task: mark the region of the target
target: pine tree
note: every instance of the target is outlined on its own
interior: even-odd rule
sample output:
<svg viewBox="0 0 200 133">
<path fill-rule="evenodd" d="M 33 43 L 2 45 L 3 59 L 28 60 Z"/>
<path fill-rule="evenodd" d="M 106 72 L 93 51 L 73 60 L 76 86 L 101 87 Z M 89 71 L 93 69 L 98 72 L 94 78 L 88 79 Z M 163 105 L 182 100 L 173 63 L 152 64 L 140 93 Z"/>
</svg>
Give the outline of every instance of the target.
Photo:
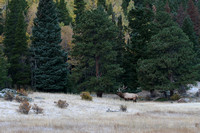
<svg viewBox="0 0 200 133">
<path fill-rule="evenodd" d="M 137 72 L 138 72 L 138 79 L 140 84 L 143 89 L 152 90 L 154 89 L 159 90 L 174 90 L 179 88 L 182 86 L 186 87 L 188 83 L 189 84 L 194 83 L 195 79 L 197 75 L 197 71 L 195 71 L 194 67 L 196 55 L 194 51 L 193 50 L 193 45 L 190 41 L 189 39 L 178 26 L 170 26 L 170 27 L 162 29 L 159 33 L 153 36 L 147 46 L 147 50 L 148 58 L 139 60 Z"/>
<path fill-rule="evenodd" d="M 79 63 L 75 68 L 73 75 L 75 75 L 77 86 L 79 91 L 84 90 L 88 90 L 97 92 L 97 94 L 105 92 L 115 92 L 116 87 L 120 84 L 116 82 L 118 77 L 122 72 L 122 70 L 117 62 L 116 55 L 117 57 L 117 52 L 113 49 L 116 47 L 118 31 L 116 26 L 112 23 L 108 16 L 101 6 L 96 9 L 91 11 L 87 11 L 81 18 L 81 23 L 77 24 L 75 28 L 75 45 L 72 53 L 73 57 L 77 59 Z"/>
<path fill-rule="evenodd" d="M 53 1 L 54 0 L 40 0 L 37 13 L 34 22 L 34 26 L 32 30 L 33 34 L 32 39 L 32 44 L 31 49 L 33 56 L 33 62 L 34 64 L 33 69 L 34 85 L 37 90 L 46 91 L 66 91 L 67 87 L 67 74 L 68 76 L 67 62 L 66 64 L 67 59 L 66 55 L 59 44 L 61 43 L 61 30 L 59 26 L 58 19 L 56 11 L 56 7 Z"/>
<path fill-rule="evenodd" d="M 137 8 L 130 11 L 128 16 L 129 22 L 129 28 L 130 28 L 132 32 L 130 33 L 131 39 L 130 43 L 128 45 L 127 43 L 126 49 L 127 51 L 125 55 L 124 61 L 126 65 L 124 67 L 125 71 L 124 78 L 124 83 L 127 87 L 132 89 L 132 91 L 136 90 L 139 85 L 138 84 L 136 68 L 137 68 L 137 64 L 138 60 L 142 58 L 146 58 L 148 55 L 145 53 L 147 44 L 150 40 L 152 35 L 153 36 L 155 33 L 155 26 L 153 22 L 154 20 L 154 14 L 151 9 L 146 8 L 142 7 L 144 8 Z"/>
<path fill-rule="evenodd" d="M 21 8 L 19 2 L 20 4 L 20 0 L 13 0 L 9 2 L 8 12 L 7 12 L 6 16 L 5 33 L 5 38 L 3 43 L 5 47 L 4 52 L 8 59 L 8 62 L 10 62 L 10 59 L 13 55 L 13 47 L 15 44 L 15 33 L 18 20 L 18 15 L 21 9 L 19 8 Z M 13 72 L 9 72 L 10 74 Z"/>
<path fill-rule="evenodd" d="M 199 50 L 199 47 L 195 47 L 198 45 L 198 39 L 195 33 L 193 24 L 190 18 L 188 17 L 187 16 L 183 22 L 183 24 L 182 29 L 184 33 L 188 36 L 191 42 L 193 42 L 194 48 L 194 49 Z"/>
<path fill-rule="evenodd" d="M 7 62 L 6 57 L 4 57 L 3 51 L 1 47 L 0 48 L 0 89 L 5 87 L 9 87 L 8 86 L 11 82 L 11 78 L 8 77 L 8 70 L 9 64 Z"/>
<path fill-rule="evenodd" d="M 119 16 L 118 19 L 118 24 L 117 22 L 118 30 L 119 28 L 117 43 L 115 48 L 114 46 L 115 50 L 116 52 L 117 50 L 117 63 L 120 64 L 121 67 L 123 64 L 123 57 L 124 59 L 123 55 L 125 51 L 124 52 L 125 44 L 125 38 L 124 31 L 122 23 L 122 16 Z"/>
<path fill-rule="evenodd" d="M 74 13 L 76 16 L 76 23 L 79 23 L 79 19 L 80 17 L 83 13 L 84 12 L 86 3 L 82 0 L 74 0 L 74 6 L 75 10 L 74 8 Z"/>
<path fill-rule="evenodd" d="M 178 26 L 182 27 L 184 21 L 187 15 L 184 9 L 182 4 L 181 3 L 178 9 L 176 17 L 176 22 L 180 25 Z"/>
<path fill-rule="evenodd" d="M 56 2 L 58 10 L 58 16 L 60 24 L 62 21 L 64 24 L 65 25 L 69 25 L 72 21 L 72 19 L 69 14 L 67 7 L 66 8 L 67 2 L 66 4 L 65 0 L 61 0 L 58 2 L 59 1 Z"/>
<path fill-rule="evenodd" d="M 8 59 L 8 63 L 10 64 L 9 71 L 8 71 L 11 76 L 13 82 L 13 86 L 15 83 L 18 87 L 19 89 L 20 85 L 28 85 L 30 80 L 30 76 L 29 75 L 30 71 L 27 66 L 28 47 L 26 35 L 26 25 L 24 21 L 24 16 L 26 2 L 23 0 L 12 0 L 9 4 L 9 8 L 7 13 L 6 20 L 5 32 L 4 47 L 5 47 L 4 52 Z"/>
<path fill-rule="evenodd" d="M 200 15 L 197 8 L 194 4 L 193 0 L 189 0 L 188 3 L 188 7 L 187 12 L 191 19 L 194 25 L 194 29 L 197 35 L 199 35 L 200 33 Z"/>
<path fill-rule="evenodd" d="M 28 59 L 29 53 L 28 45 L 27 41 L 26 32 L 26 25 L 24 15 L 22 10 L 21 10 L 18 15 L 18 19 L 17 24 L 15 36 L 15 44 L 13 47 L 13 55 L 11 58 L 11 67 L 13 71 L 15 71 L 14 75 L 12 77 L 13 83 L 16 84 L 20 89 L 20 85 L 29 85 L 30 83 L 30 68 Z"/>
</svg>

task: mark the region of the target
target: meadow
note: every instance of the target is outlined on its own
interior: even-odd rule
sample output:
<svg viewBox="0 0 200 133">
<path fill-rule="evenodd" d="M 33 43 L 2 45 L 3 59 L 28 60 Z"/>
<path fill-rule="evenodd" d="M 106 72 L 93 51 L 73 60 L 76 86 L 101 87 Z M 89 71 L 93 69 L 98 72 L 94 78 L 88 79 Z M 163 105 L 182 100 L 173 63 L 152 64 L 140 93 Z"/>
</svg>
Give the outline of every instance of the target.
<svg viewBox="0 0 200 133">
<path fill-rule="evenodd" d="M 38 132 L 43 133 L 199 133 L 200 129 L 200 103 L 188 103 L 154 102 L 147 102 L 141 101 L 134 103 L 131 101 L 127 101 L 121 100 L 117 97 L 107 97 L 101 98 L 93 97 L 93 101 L 87 101 L 81 100 L 80 95 L 60 94 L 43 93 L 36 92 L 28 95 L 35 100 L 29 104 L 36 104 L 44 109 L 43 114 L 36 114 L 31 110 L 28 115 L 22 114 L 17 111 L 19 107 L 20 103 L 14 101 L 10 102 L 0 98 L 0 133 L 34 133 Z M 69 105 L 67 108 L 62 109 L 57 107 L 54 102 L 60 100 L 66 100 Z M 127 105 L 127 111 L 125 112 L 120 111 L 120 105 Z M 115 112 L 106 112 L 109 110 L 117 111 Z"/>
</svg>

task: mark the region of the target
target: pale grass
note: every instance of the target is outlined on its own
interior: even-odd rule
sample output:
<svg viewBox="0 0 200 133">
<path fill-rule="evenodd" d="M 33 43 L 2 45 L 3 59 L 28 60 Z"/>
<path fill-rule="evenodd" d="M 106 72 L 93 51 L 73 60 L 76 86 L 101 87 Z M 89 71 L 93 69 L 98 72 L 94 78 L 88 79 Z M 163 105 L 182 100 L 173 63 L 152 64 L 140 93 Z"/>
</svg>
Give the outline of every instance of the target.
<svg viewBox="0 0 200 133">
<path fill-rule="evenodd" d="M 134 103 L 130 100 L 129 102 L 117 99 L 105 98 L 98 98 L 94 97 L 92 101 L 87 101 L 81 100 L 79 95 L 60 94 L 40 93 L 35 93 L 28 95 L 35 100 L 31 104 L 36 104 L 44 109 L 44 114 L 36 114 L 32 111 L 27 115 L 21 114 L 17 112 L 18 106 L 20 104 L 14 101 L 10 102 L 0 99 L 0 133 L 69 133 L 200 133 L 200 128 L 195 126 L 195 124 L 200 124 L 200 103 L 183 103 L 179 104 L 166 102 L 167 103 L 151 102 L 142 102 Z M 66 109 L 62 109 L 58 108 L 54 102 L 60 100 L 66 100 L 69 105 Z M 127 105 L 127 112 L 106 112 L 107 109 L 116 110 L 120 110 L 120 105 Z M 41 97 L 45 99 L 34 99 L 34 97 Z"/>
</svg>

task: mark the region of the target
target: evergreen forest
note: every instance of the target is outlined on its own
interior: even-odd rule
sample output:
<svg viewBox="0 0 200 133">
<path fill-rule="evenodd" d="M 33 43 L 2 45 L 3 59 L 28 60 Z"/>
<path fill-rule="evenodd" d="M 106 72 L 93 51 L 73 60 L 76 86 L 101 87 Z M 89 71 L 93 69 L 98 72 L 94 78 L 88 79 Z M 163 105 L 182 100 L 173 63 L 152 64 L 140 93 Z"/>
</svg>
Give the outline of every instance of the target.
<svg viewBox="0 0 200 133">
<path fill-rule="evenodd" d="M 27 89 L 31 89 L 35 91 L 50 92 L 79 93 L 85 91 L 93 92 L 101 97 L 103 93 L 116 93 L 119 87 L 126 86 L 126 92 L 136 93 L 145 90 L 153 93 L 155 90 L 164 92 L 169 91 L 172 96 L 174 91 L 178 91 L 183 92 L 188 89 L 188 84 L 194 84 L 200 80 L 200 0 L 0 0 L 0 90 L 4 88 Z"/>
</svg>

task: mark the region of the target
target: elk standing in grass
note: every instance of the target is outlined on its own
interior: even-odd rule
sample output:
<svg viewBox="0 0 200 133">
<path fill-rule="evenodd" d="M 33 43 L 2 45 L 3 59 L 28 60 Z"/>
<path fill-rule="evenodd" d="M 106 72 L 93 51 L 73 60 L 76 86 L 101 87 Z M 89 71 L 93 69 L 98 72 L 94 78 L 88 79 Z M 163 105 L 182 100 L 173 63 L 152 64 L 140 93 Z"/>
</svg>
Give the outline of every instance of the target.
<svg viewBox="0 0 200 133">
<path fill-rule="evenodd" d="M 137 94 L 131 93 L 122 93 L 122 90 L 124 90 L 128 87 L 123 86 L 123 87 L 118 89 L 117 94 L 118 96 L 126 100 L 134 100 L 132 101 L 137 102 L 138 96 Z"/>
</svg>

